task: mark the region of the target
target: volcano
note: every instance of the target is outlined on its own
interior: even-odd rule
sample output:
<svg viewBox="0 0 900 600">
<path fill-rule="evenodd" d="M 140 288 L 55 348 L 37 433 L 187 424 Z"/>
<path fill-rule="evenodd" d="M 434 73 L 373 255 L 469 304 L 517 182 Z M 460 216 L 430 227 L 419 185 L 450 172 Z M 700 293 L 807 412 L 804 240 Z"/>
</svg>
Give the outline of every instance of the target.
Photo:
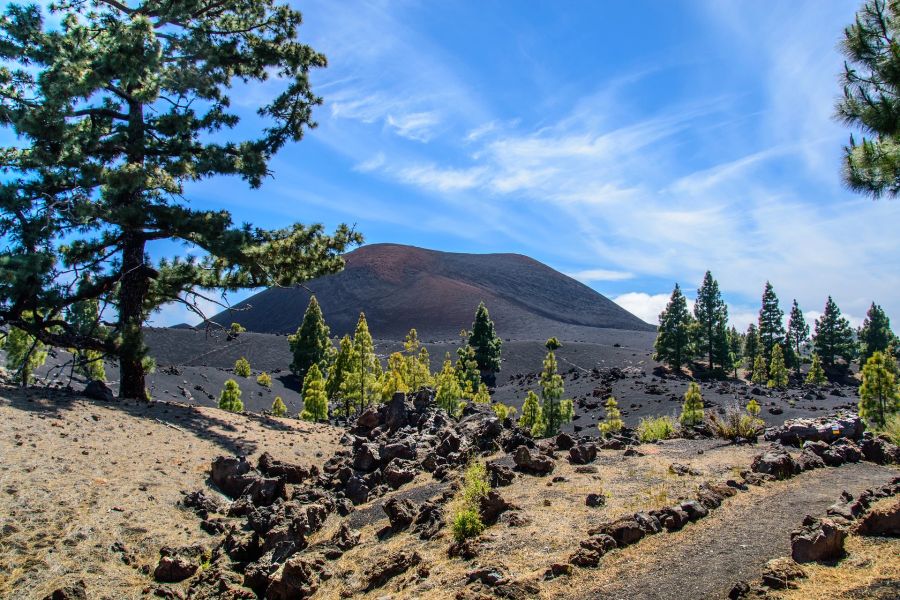
<svg viewBox="0 0 900 600">
<path fill-rule="evenodd" d="M 360 311 L 365 312 L 372 336 L 382 339 L 402 339 L 411 328 L 416 328 L 422 340 L 448 340 L 456 338 L 461 330 L 470 328 L 478 302 L 485 302 L 501 338 L 539 340 L 552 336 L 571 340 L 593 337 L 601 328 L 652 332 L 654 328 L 589 287 L 529 257 L 517 254 L 474 254 L 443 252 L 396 244 L 370 244 L 345 254 L 346 268 L 339 273 L 318 278 L 294 288 L 269 288 L 218 314 L 211 319 L 226 326 L 235 321 L 250 331 L 264 333 L 293 333 L 300 324 L 311 293 L 315 294 L 333 335 L 353 333 Z"/>
</svg>

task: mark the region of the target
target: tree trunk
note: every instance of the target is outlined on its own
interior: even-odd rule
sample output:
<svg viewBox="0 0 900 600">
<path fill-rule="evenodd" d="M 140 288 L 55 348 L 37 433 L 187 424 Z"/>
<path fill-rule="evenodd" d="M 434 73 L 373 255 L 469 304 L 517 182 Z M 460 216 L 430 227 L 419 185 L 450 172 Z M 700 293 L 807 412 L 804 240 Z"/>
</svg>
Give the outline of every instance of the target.
<svg viewBox="0 0 900 600">
<path fill-rule="evenodd" d="M 119 354 L 120 372 L 120 398 L 144 399 L 146 386 L 143 360 L 146 354 L 142 329 L 144 314 L 144 301 L 149 288 L 148 268 L 144 263 L 144 239 L 135 234 L 128 234 L 123 245 L 122 275 L 119 293 L 119 318 L 122 343 Z"/>
</svg>

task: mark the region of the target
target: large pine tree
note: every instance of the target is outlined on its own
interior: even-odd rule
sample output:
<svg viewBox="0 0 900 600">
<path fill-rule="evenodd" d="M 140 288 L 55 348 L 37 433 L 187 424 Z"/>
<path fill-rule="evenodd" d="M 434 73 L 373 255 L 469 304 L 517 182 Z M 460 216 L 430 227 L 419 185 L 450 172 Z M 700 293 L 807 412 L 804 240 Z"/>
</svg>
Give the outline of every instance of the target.
<svg viewBox="0 0 900 600">
<path fill-rule="evenodd" d="M 306 309 L 302 323 L 295 334 L 287 337 L 293 357 L 290 369 L 301 381 L 305 381 L 306 374 L 313 364 L 318 365 L 321 373 L 327 373 L 328 367 L 327 362 L 333 350 L 333 346 L 329 337 L 330 331 L 326 324 L 319 303 L 313 294 Z"/>
<path fill-rule="evenodd" d="M 185 184 L 220 175 L 235 175 L 257 188 L 269 174 L 269 160 L 287 143 L 300 140 L 312 122 L 312 110 L 321 100 L 310 90 L 309 71 L 326 65 L 325 57 L 297 39 L 301 13 L 276 0 L 221 2 L 137 0 L 130 2 L 102 0 L 51 3 L 50 18 L 36 5 L 9 4 L 0 20 L 0 57 L 4 63 L 0 80 L 0 124 L 13 142 L 1 149 L 5 173 L 0 189 L 0 233 L 5 241 L 0 260 L 0 325 L 20 327 L 46 344 L 118 356 L 122 398 L 144 398 L 147 349 L 141 331 L 147 317 L 162 304 L 179 301 L 204 318 L 198 299 L 211 299 L 210 291 L 288 285 L 341 269 L 343 251 L 361 237 L 343 225 L 330 237 L 320 227 L 297 224 L 271 231 L 234 225 L 227 210 L 193 210 L 185 198 Z M 63 318 L 67 306 L 89 299 L 99 299 L 117 319 L 102 335 L 83 335 Z M 258 108 L 258 124 L 248 124 L 224 143 L 222 131 L 239 125 L 230 97 L 252 87 L 263 96 Z M 170 248 L 173 241 L 197 251 L 185 258 L 151 260 L 148 255 L 154 243 Z M 82 272 L 92 275 L 89 280 L 73 278 Z"/>
<path fill-rule="evenodd" d="M 475 351 L 475 358 L 483 380 L 489 385 L 493 385 L 495 381 L 495 375 L 501 370 L 501 355 L 502 341 L 496 334 L 493 321 L 491 320 L 486 306 L 481 302 L 476 311 L 475 318 L 468 339 L 468 343 Z"/>
<path fill-rule="evenodd" d="M 893 372 L 886 366 L 884 355 L 877 350 L 868 360 L 862 370 L 862 383 L 859 390 L 860 400 L 859 404 L 860 416 L 866 419 L 877 427 L 883 427 L 890 416 L 900 411 L 900 396 Z"/>
<path fill-rule="evenodd" d="M 843 96 L 837 107 L 837 115 L 844 122 L 861 130 L 864 136 L 858 144 L 851 134 L 844 158 L 844 179 L 852 189 L 876 197 L 884 195 L 897 196 L 900 191 L 900 114 L 900 54 L 900 4 L 894 0 L 867 0 L 857 13 L 854 23 L 845 29 L 841 47 L 846 59 L 842 78 Z"/>
<path fill-rule="evenodd" d="M 354 333 L 348 368 L 341 386 L 341 394 L 347 403 L 354 404 L 358 413 L 363 411 L 380 397 L 377 384 L 382 374 L 381 364 L 375 352 L 373 340 L 369 331 L 365 314 L 361 312 L 356 329 Z"/>
<path fill-rule="evenodd" d="M 755 323 L 750 323 L 744 337 L 743 355 L 749 368 L 752 370 L 759 351 L 759 340 L 758 329 Z"/>
<path fill-rule="evenodd" d="M 856 344 L 853 337 L 853 332 L 848 320 L 843 317 L 839 308 L 829 295 L 822 317 L 815 321 L 815 334 L 813 340 L 814 347 L 821 360 L 823 367 L 832 368 L 837 365 L 837 361 L 840 357 L 848 364 L 852 361 L 856 353 Z"/>
<path fill-rule="evenodd" d="M 783 323 L 784 312 L 780 309 L 778 299 L 771 284 L 767 280 L 762 298 L 762 304 L 759 316 L 758 336 L 759 340 L 759 350 L 763 355 L 765 363 L 769 365 L 773 348 L 776 344 L 784 345 L 785 339 L 785 331 Z"/>
<path fill-rule="evenodd" d="M 858 339 L 859 343 L 859 362 L 861 367 L 865 365 L 869 358 L 876 352 L 886 352 L 891 345 L 896 345 L 897 338 L 891 329 L 889 318 L 882 308 L 873 302 L 859 331 Z"/>
<path fill-rule="evenodd" d="M 676 283 L 667 306 L 659 316 L 658 334 L 654 346 L 655 350 L 654 359 L 666 364 L 675 371 L 680 371 L 682 366 L 690 360 L 691 354 L 691 316 L 688 310 L 686 300 L 680 289 L 680 286 Z"/>
<path fill-rule="evenodd" d="M 801 310 L 796 300 L 794 298 L 789 318 L 786 336 L 789 350 L 786 354 L 786 360 L 787 364 L 794 367 L 796 373 L 799 377 L 802 360 L 801 347 L 809 340 L 810 329 Z"/>
<path fill-rule="evenodd" d="M 708 270 L 698 291 L 694 307 L 694 318 L 697 324 L 696 331 L 696 350 L 707 358 L 710 371 L 714 370 L 717 364 L 724 369 L 728 351 L 728 345 L 726 329 L 728 318 L 727 307 L 722 298 L 717 281 L 712 276 Z"/>
</svg>

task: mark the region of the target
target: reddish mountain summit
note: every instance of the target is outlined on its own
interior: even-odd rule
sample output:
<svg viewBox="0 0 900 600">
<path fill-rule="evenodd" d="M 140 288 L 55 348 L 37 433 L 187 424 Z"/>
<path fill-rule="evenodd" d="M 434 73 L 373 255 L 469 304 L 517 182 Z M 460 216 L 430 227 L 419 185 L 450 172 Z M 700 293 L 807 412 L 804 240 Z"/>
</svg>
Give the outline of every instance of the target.
<svg viewBox="0 0 900 600">
<path fill-rule="evenodd" d="M 365 311 L 372 336 L 383 339 L 402 339 L 410 328 L 417 328 L 421 340 L 453 340 L 462 328 L 470 328 L 477 303 L 485 301 L 501 337 L 516 339 L 544 339 L 550 335 L 573 340 L 602 328 L 648 331 L 655 329 L 587 286 L 531 258 L 517 254 L 472 254 L 443 252 L 396 244 L 371 244 L 346 254 L 346 268 L 340 273 L 315 279 L 301 287 L 268 289 L 215 316 L 212 320 L 226 325 L 236 321 L 251 331 L 269 333 L 293 333 L 301 321 L 311 290 L 317 297 L 334 336 L 353 332 L 360 311 Z"/>
</svg>

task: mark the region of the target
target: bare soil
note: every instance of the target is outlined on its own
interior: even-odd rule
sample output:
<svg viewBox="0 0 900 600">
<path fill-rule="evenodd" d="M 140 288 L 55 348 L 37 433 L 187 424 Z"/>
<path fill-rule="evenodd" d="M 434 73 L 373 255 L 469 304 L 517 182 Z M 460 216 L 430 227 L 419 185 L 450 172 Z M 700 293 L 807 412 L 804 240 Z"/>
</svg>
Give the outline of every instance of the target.
<svg viewBox="0 0 900 600">
<path fill-rule="evenodd" d="M 336 450 L 341 431 L 331 427 L 284 419 L 245 417 L 210 408 L 160 403 L 99 403 L 66 394 L 0 388 L 0 599 L 39 599 L 62 586 L 84 578 L 90 598 L 114 600 L 143 597 L 142 591 L 153 584 L 152 575 L 162 546 L 201 543 L 211 547 L 215 539 L 201 530 L 196 515 L 178 506 L 183 492 L 206 489 L 210 461 L 220 454 L 245 454 L 255 459 L 264 450 L 279 458 L 302 464 L 319 463 Z M 112 548 L 118 542 L 125 546 L 126 553 Z M 130 566 L 122 560 L 128 554 Z"/>
</svg>

